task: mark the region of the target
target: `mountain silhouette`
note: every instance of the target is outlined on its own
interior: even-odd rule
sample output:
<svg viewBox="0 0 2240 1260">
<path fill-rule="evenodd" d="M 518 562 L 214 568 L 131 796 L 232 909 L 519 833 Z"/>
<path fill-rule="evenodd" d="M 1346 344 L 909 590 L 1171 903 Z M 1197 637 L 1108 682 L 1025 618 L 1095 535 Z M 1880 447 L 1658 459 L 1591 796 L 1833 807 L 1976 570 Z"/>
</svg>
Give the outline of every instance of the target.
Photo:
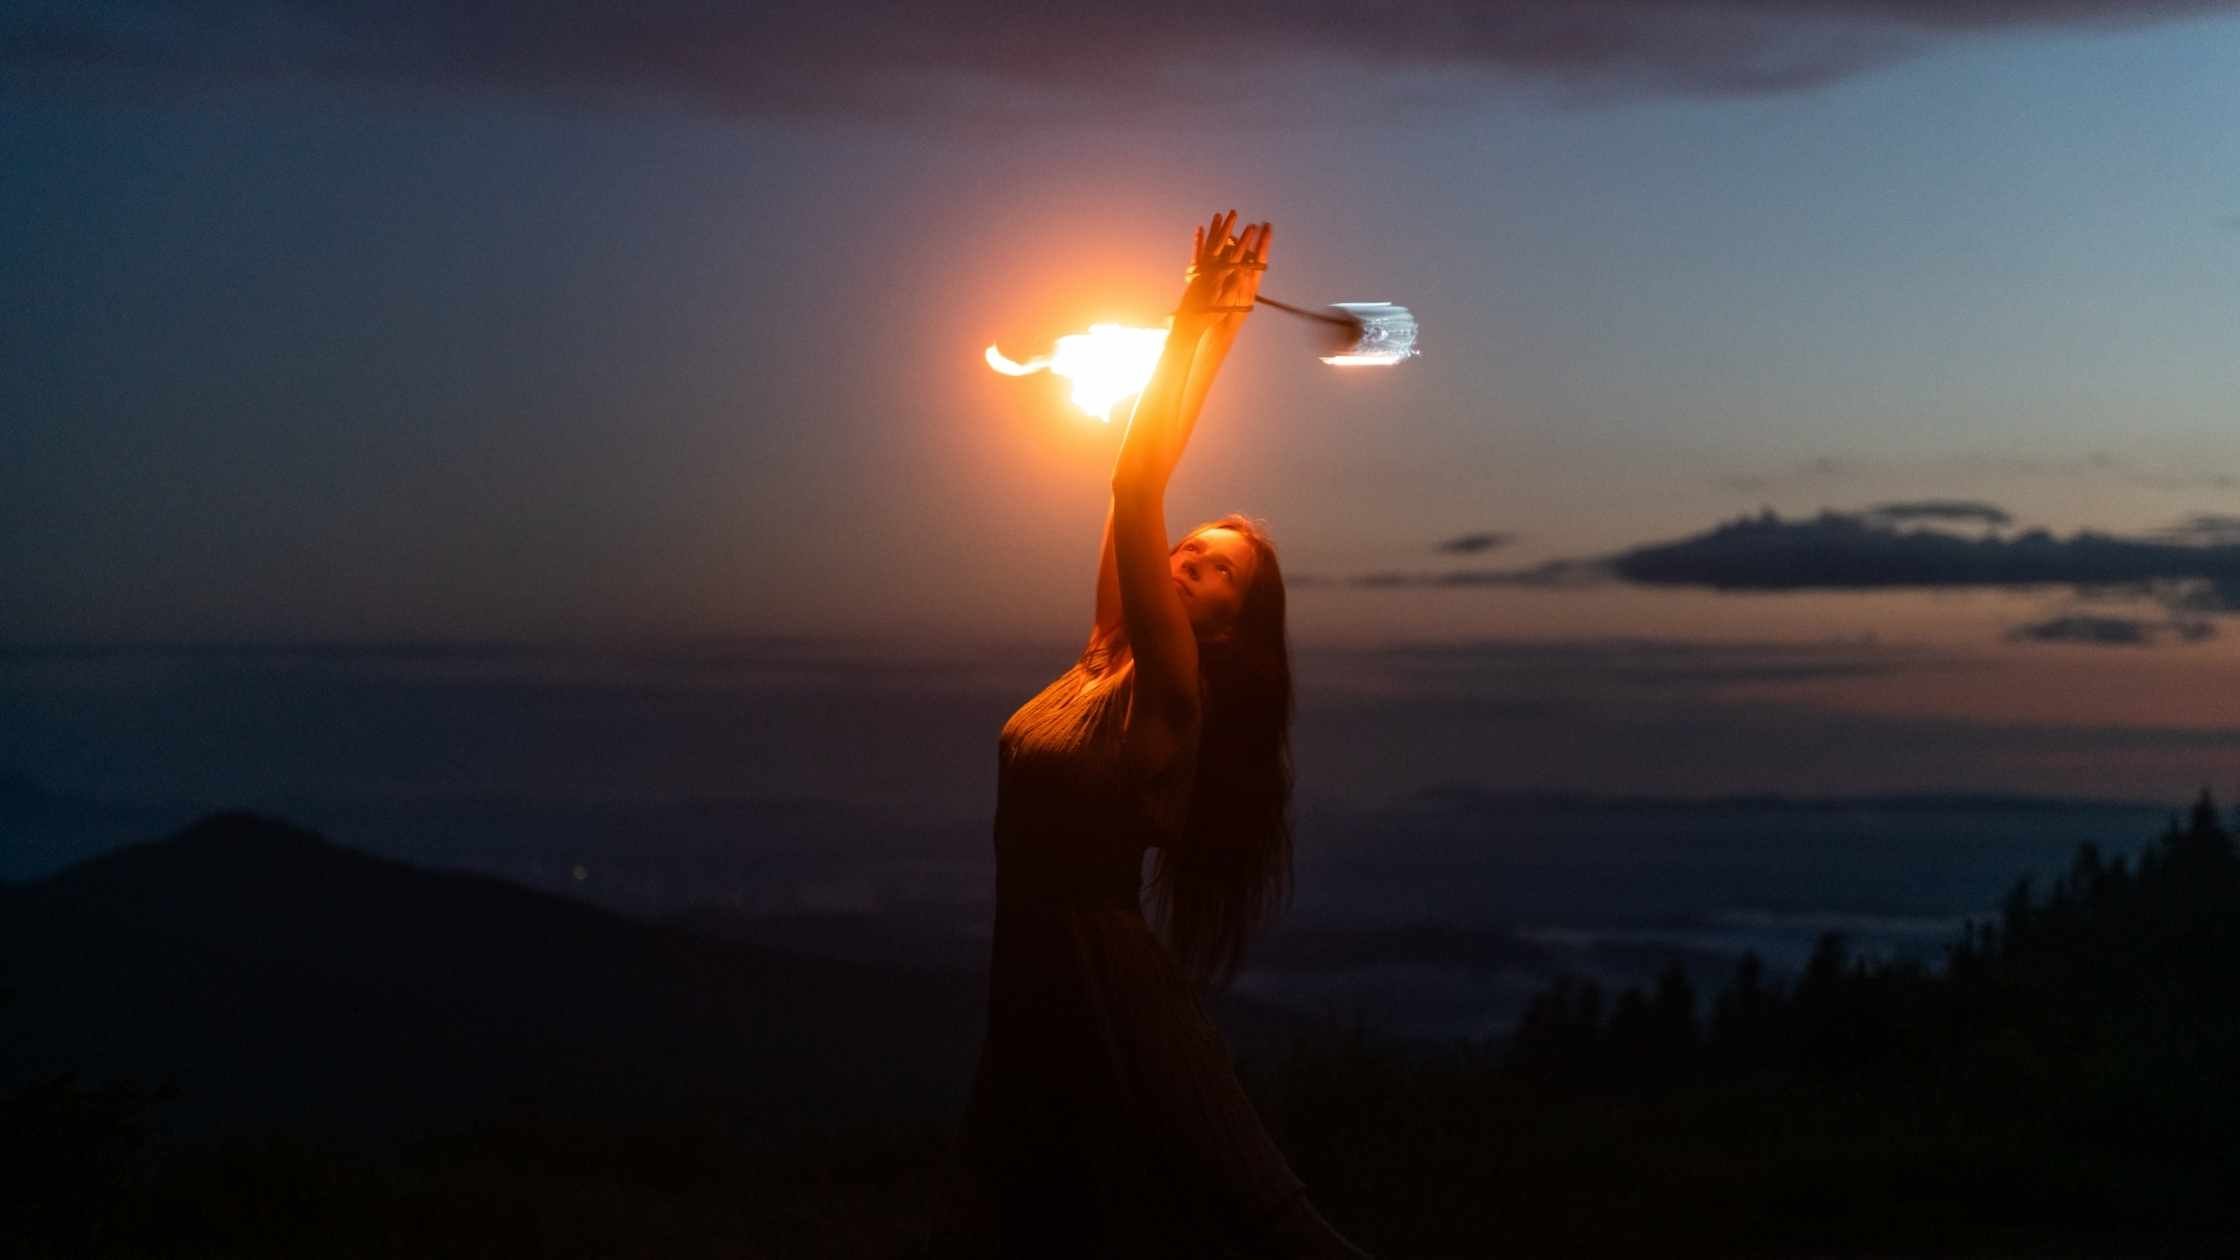
<svg viewBox="0 0 2240 1260">
<path fill-rule="evenodd" d="M 170 1119 L 193 1133 L 313 1132 L 340 1137 L 416 1137 L 495 1125 L 721 1132 L 727 1141 L 783 1143 L 789 1133 L 915 1118 L 942 1124 L 962 1111 L 985 993 L 972 974 L 907 973 L 709 938 L 475 875 L 430 871 L 343 848 L 288 823 L 248 814 L 218 814 L 162 840 L 116 850 L 0 896 L 0 952 L 15 1002 L 0 1012 L 0 1031 L 21 1071 L 76 1069 L 86 1078 L 175 1079 L 181 1092 Z"/>
<path fill-rule="evenodd" d="M 16 995 L 0 1012 L 0 1038 L 22 1077 L 73 1069 L 87 1080 L 177 1081 L 164 1121 L 189 1136 L 285 1133 L 381 1142 L 503 1128 L 703 1136 L 731 1147 L 780 1149 L 804 1135 L 871 1129 L 947 1132 L 962 1116 L 985 1015 L 984 945 L 954 942 L 910 968 L 889 962 L 910 940 L 853 945 L 838 934 L 919 930 L 866 915 L 835 919 L 792 945 L 715 914 L 648 921 L 478 874 L 431 870 L 350 849 L 281 819 L 221 812 L 160 840 L 117 848 L 31 883 L 0 886 L 0 986 Z M 1233 993 L 1210 1002 L 1240 1054 L 1269 1052 L 1313 1020 Z"/>
</svg>

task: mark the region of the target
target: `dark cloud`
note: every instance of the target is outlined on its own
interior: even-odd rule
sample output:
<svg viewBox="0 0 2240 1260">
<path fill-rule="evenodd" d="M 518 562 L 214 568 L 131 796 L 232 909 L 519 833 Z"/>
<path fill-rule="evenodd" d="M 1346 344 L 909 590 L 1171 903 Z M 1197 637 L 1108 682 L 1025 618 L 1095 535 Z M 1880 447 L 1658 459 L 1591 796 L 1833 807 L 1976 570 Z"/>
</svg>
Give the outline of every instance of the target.
<svg viewBox="0 0 2240 1260">
<path fill-rule="evenodd" d="M 1459 554 L 1477 554 L 1507 545 L 1515 539 L 1513 535 L 1500 532 L 1483 532 L 1462 535 L 1443 540 L 1435 544 L 1435 550 L 1442 553 Z"/>
<path fill-rule="evenodd" d="M 1608 561 L 1611 571 L 1624 580 L 1647 584 L 1703 586 L 1723 590 L 1871 589 L 1875 588 L 2060 585 L 2150 589 L 2144 584 L 2180 584 L 2197 599 L 2203 585 L 2240 587 L 2240 545 L 2206 546 L 2122 538 L 2085 531 L 2063 540 L 2036 528 L 2014 538 L 1969 538 L 1930 529 L 1899 530 L 1868 516 L 1825 511 L 1811 520 L 1782 520 L 1770 512 L 1729 522 L 1690 539 L 1631 548 Z"/>
<path fill-rule="evenodd" d="M 1996 506 L 1979 501 L 1957 500 L 1918 500 L 1877 505 L 1866 510 L 1865 515 L 1891 522 L 1915 520 L 1939 520 L 1976 521 L 1990 525 L 2002 526 L 2012 523 L 2012 516 Z"/>
<path fill-rule="evenodd" d="M 2084 530 L 2064 540 L 2036 528 L 2014 537 L 1967 536 L 1926 528 L 1900 529 L 1895 521 L 1918 515 L 2005 521 L 2005 513 L 1985 503 L 1896 503 L 1867 513 L 1824 511 L 1813 519 L 1783 520 L 1769 509 L 1675 542 L 1641 545 L 1610 556 L 1552 560 L 1522 569 L 1368 573 L 1349 578 L 1346 585 L 1373 588 L 1493 586 L 1573 587 L 1611 581 L 1736 591 L 1854 590 L 1908 588 L 2068 586 L 2087 600 L 2154 600 L 2177 614 L 2240 612 L 2240 539 L 2206 542 L 2124 538 Z M 2202 515 L 2164 532 L 2167 538 L 2228 539 L 2236 523 L 2230 518 Z"/>
<path fill-rule="evenodd" d="M 2151 646 L 2168 638 L 2191 643 L 2214 637 L 2217 631 L 2212 623 L 2197 621 L 2155 621 L 2099 615 L 2074 614 L 2016 627 L 2007 633 L 2015 641 L 2084 643 L 2099 646 Z"/>
<path fill-rule="evenodd" d="M 1327 94 L 1328 78 L 1309 82 L 1300 68 L 1501 72 L 1563 83 L 1697 94 L 1763 94 L 1809 88 L 1910 56 L 1951 33 L 2001 29 L 2128 24 L 2229 7 L 2223 0 L 1576 0 L 1412 0 L 1368 6 L 1348 0 L 1259 0 L 1216 6 L 1172 0 L 1117 4 L 1056 0 L 1039 6 L 882 2 L 852 5 L 708 4 L 653 0 L 631 5 L 494 3 L 472 5 L 293 0 L 154 0 L 129 6 L 18 6 L 0 18 L 0 67 L 58 75 L 108 70 L 139 77 L 348 79 L 538 92 L 578 99 L 670 99 L 725 111 L 899 111 L 1035 93 L 1045 102 L 1240 100 L 1239 75 L 1262 74 L 1264 87 L 1297 84 L 1293 99 Z M 1239 71 L 1235 49 L 1249 42 L 1255 68 Z"/>
</svg>

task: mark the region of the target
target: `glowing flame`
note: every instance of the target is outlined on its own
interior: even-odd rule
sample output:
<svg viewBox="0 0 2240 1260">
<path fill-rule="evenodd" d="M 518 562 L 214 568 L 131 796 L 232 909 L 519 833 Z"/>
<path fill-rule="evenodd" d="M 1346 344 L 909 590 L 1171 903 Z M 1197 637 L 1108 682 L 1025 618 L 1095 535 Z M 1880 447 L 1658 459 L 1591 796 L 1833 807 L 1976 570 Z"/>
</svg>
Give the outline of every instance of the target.
<svg viewBox="0 0 2240 1260">
<path fill-rule="evenodd" d="M 1111 410 L 1121 401 L 1140 392 L 1154 371 L 1169 331 L 1101 323 L 1092 325 L 1087 332 L 1060 336 L 1051 355 L 1034 357 L 1021 364 L 1006 357 L 992 343 L 984 354 L 990 367 L 1005 375 L 1022 376 L 1046 370 L 1072 381 L 1071 400 L 1085 412 L 1109 423 Z"/>
</svg>

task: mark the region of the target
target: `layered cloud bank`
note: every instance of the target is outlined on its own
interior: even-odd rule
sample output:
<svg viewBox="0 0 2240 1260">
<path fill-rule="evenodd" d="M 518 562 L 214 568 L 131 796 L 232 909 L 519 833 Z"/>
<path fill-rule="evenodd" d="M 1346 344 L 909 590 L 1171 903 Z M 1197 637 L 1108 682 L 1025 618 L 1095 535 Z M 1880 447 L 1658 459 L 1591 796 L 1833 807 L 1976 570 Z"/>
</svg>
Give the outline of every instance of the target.
<svg viewBox="0 0 2240 1260">
<path fill-rule="evenodd" d="M 2069 585 L 2082 588 L 2120 587 L 2161 590 L 2175 605 L 2201 611 L 2240 609 L 2240 545 L 2184 543 L 2129 539 L 2084 530 L 2064 540 L 2038 528 L 2014 537 L 1966 537 L 1936 529 L 1901 529 L 1871 515 L 1825 511 L 1811 520 L 1781 520 L 1770 512 L 1729 522 L 1703 534 L 1673 542 L 1636 547 L 1609 559 L 1608 568 L 1617 577 L 1639 583 L 1707 586 L 1724 590 L 1779 590 L 1911 587 Z M 2185 583 L 2184 591 L 2163 590 L 2170 583 Z"/>
<path fill-rule="evenodd" d="M 2219 0 L 1835 0 L 1799 4 L 1757 0 L 1509 0 L 1505 3 L 1417 0 L 1380 4 L 1257 1 L 1216 6 L 1161 0 L 1119 6 L 1059 0 L 1033 8 L 935 3 L 705 5 L 658 0 L 627 6 L 310 3 L 305 0 L 241 0 L 216 5 L 157 0 L 128 6 L 16 5 L 0 18 L 0 66 L 63 73 L 102 69 L 197 79 L 309 77 L 532 92 L 576 98 L 673 99 L 724 112 L 898 113 L 931 108 L 1076 103 L 1143 108 L 1158 102 L 1280 100 L 1294 106 L 1337 92 L 1356 102 L 1388 92 L 1396 78 L 1496 76 L 1607 90 L 1723 95 L 1804 90 L 1913 55 L 1941 40 L 1999 30 L 2132 24 L 2230 8 Z M 1330 76 L 1302 82 L 1297 71 L 1318 65 Z"/>
<path fill-rule="evenodd" d="M 2133 645 L 2198 642 L 2215 637 L 2216 627 L 2201 616 L 2240 612 L 2240 517 L 2201 513 L 2140 538 L 2084 530 L 2064 539 L 2036 527 L 2011 536 L 2003 532 L 2013 518 L 1997 505 L 1971 500 L 1924 500 L 1883 504 L 1855 512 L 1824 510 L 1813 518 L 1783 519 L 1768 509 L 1674 541 L 1645 543 L 1609 555 L 1554 559 L 1525 567 L 1363 572 L 1344 579 L 1342 585 L 1376 589 L 1484 587 L 1564 588 L 1625 583 L 1648 587 L 1691 587 L 1742 593 L 1976 588 L 2061 589 L 2083 601 L 2149 601 L 2172 614 L 2168 621 L 2073 613 L 2014 628 L 2013 641 Z M 1457 547 L 1456 542 L 1509 537 L 1488 532 L 1439 542 L 1436 552 L 1471 555 L 1492 545 Z"/>
</svg>

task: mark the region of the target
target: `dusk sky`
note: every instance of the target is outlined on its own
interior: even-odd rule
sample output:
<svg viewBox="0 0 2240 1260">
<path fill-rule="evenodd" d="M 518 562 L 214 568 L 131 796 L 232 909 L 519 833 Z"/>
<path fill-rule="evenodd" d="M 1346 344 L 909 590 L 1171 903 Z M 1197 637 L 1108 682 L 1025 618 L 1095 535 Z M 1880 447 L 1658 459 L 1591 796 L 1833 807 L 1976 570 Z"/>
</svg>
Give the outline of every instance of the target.
<svg viewBox="0 0 2240 1260">
<path fill-rule="evenodd" d="M 1122 431 L 1076 413 L 1056 379 L 998 377 L 980 358 L 990 342 L 1021 358 L 1096 320 L 1155 325 L 1178 294 L 1192 226 L 1220 207 L 1277 225 L 1265 293 L 1295 303 L 1385 298 L 1417 312 L 1424 355 L 1390 371 L 1323 368 L 1304 325 L 1262 312 L 1244 332 L 1168 497 L 1172 530 L 1232 509 L 1267 519 L 1293 582 L 1290 631 L 1301 654 L 1457 646 L 1483 694 L 1534 696 L 1537 651 L 1617 687 L 1611 661 L 1686 662 L 1696 687 L 1899 743 L 1941 730 L 1942 762 L 1799 779 L 1772 727 L 1716 773 L 1659 787 L 1938 785 L 2183 793 L 2240 763 L 2240 5 L 2061 0 L 1263 5 L 1208 19 L 1193 5 L 742 7 L 738 16 L 662 0 L 601 14 L 548 7 L 146 3 L 0 5 L 0 414 L 0 643 L 790 639 L 925 655 L 1085 635 L 1108 476 Z M 1358 663 L 1301 675 L 1323 698 L 1403 684 Z M 2003 731 L 1974 764 L 1956 751 L 1975 728 Z"/>
</svg>

